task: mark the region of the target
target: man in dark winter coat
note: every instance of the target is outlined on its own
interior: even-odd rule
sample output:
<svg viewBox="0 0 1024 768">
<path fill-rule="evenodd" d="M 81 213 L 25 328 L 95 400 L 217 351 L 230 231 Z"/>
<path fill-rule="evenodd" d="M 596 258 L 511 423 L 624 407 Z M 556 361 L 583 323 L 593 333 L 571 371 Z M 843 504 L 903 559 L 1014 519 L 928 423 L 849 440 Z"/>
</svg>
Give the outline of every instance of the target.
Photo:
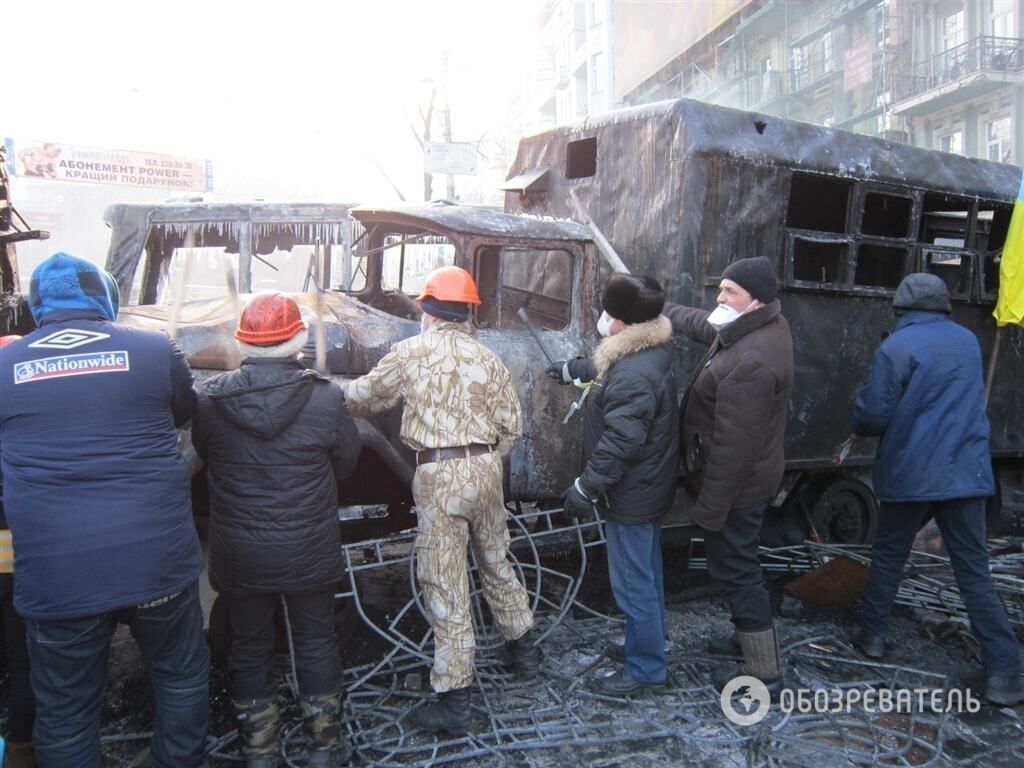
<svg viewBox="0 0 1024 768">
<path fill-rule="evenodd" d="M 916 533 L 934 516 L 948 552 L 973 631 L 980 644 L 987 677 L 986 698 L 1004 706 L 1024 702 L 1024 688 L 1020 676 L 1019 645 L 991 582 L 986 543 L 986 499 L 994 493 L 980 349 L 973 333 L 949 319 L 951 304 L 944 280 L 929 273 L 913 273 L 900 282 L 893 301 L 898 319 L 893 333 L 884 340 L 874 355 L 866 381 L 858 396 L 853 420 L 855 434 L 881 437 L 873 472 L 874 490 L 881 503 L 867 589 L 861 606 L 860 627 L 853 634 L 854 644 L 871 658 L 882 658 L 894 599 Z"/>
<path fill-rule="evenodd" d="M 686 489 L 693 498 L 692 520 L 702 529 L 710 574 L 728 599 L 736 631 L 735 642 L 713 643 L 711 651 L 743 654 L 743 671 L 771 685 L 782 677 L 768 594 L 758 557 L 759 535 L 766 507 L 778 490 L 784 471 L 783 439 L 793 379 L 792 333 L 781 312 L 774 269 L 766 257 L 734 261 L 724 269 L 714 312 L 667 303 L 664 313 L 675 331 L 710 347 L 694 373 L 683 400 L 682 445 Z"/>
<path fill-rule="evenodd" d="M 563 384 L 578 380 L 593 382 L 586 401 L 584 438 L 587 463 L 581 475 L 565 493 L 565 511 L 574 518 L 593 517 L 595 505 L 605 520 L 610 581 L 616 601 L 626 617 L 625 644 L 609 648 L 609 655 L 625 664 L 621 671 L 596 681 L 600 690 L 611 695 L 628 695 L 649 687 L 663 685 L 666 679 L 664 593 L 660 539 L 661 519 L 673 503 L 678 452 L 678 395 L 674 373 L 670 322 L 661 316 L 665 294 L 654 278 L 617 273 L 610 277 L 602 297 L 604 312 L 597 327 L 603 337 L 593 358 L 555 364 L 547 372 Z"/>
<path fill-rule="evenodd" d="M 236 337 L 244 358 L 240 369 L 211 378 L 203 387 L 193 429 L 193 443 L 208 469 L 211 508 L 209 558 L 211 584 L 226 598 L 232 635 L 229 663 L 231 690 L 242 733 L 242 752 L 250 768 L 272 768 L 277 765 L 280 742 L 279 714 L 274 697 L 276 685 L 270 670 L 274 649 L 274 614 L 283 594 L 294 639 L 308 766 L 336 766 L 348 761 L 349 751 L 340 737 L 340 691 L 342 670 L 334 627 L 334 594 L 342 575 L 340 531 L 337 518 L 337 483 L 352 474 L 359 452 L 359 437 L 340 388 L 302 365 L 297 358 L 308 337 L 297 303 L 281 293 L 266 293 L 254 297 L 243 310 Z"/>
<path fill-rule="evenodd" d="M 203 559 L 191 514 L 189 469 L 178 450 L 176 429 L 190 420 L 194 406 L 192 376 L 179 349 L 165 334 L 115 326 L 119 298 L 113 278 L 88 261 L 60 252 L 43 262 L 32 275 L 29 306 L 39 329 L 0 351 L 0 447 L 5 511 L 15 540 L 15 607 L 25 620 L 37 713 L 34 731 L 39 765 L 73 768 L 98 768 L 100 761 L 99 727 L 110 640 L 119 623 L 129 624 L 149 673 L 156 705 L 150 761 L 160 768 L 192 768 L 203 765 L 208 713 L 208 657 L 197 585 Z"/>
</svg>

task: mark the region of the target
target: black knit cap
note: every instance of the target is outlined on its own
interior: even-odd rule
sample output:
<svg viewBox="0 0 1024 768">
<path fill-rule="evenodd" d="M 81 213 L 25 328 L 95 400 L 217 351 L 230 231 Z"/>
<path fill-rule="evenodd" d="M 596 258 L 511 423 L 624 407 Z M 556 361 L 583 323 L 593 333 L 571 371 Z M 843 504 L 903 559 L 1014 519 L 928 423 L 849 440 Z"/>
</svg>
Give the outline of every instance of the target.
<svg viewBox="0 0 1024 768">
<path fill-rule="evenodd" d="M 608 279 L 602 297 L 602 307 L 610 316 L 627 324 L 635 324 L 652 320 L 661 314 L 665 301 L 664 291 L 658 281 L 648 276 L 633 275 L 628 273 L 613 273 Z"/>
<path fill-rule="evenodd" d="M 722 274 L 722 278 L 731 280 L 748 292 L 753 298 L 767 304 L 776 299 L 778 286 L 774 268 L 770 260 L 764 256 L 737 260 L 729 264 Z"/>
</svg>

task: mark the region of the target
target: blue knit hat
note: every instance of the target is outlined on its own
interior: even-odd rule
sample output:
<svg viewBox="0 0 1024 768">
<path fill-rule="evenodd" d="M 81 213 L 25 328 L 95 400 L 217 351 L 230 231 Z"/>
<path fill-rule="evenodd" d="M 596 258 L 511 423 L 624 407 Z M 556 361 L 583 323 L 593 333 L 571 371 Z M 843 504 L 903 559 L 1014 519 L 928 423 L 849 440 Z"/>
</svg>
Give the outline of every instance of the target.
<svg viewBox="0 0 1024 768">
<path fill-rule="evenodd" d="M 112 322 L 116 319 L 119 307 L 119 291 L 113 277 L 91 262 L 64 252 L 60 252 L 53 255 L 39 265 L 34 271 L 31 278 L 29 298 L 29 308 L 37 325 L 41 324 L 48 314 L 60 311 L 91 310 L 99 313 Z"/>
</svg>

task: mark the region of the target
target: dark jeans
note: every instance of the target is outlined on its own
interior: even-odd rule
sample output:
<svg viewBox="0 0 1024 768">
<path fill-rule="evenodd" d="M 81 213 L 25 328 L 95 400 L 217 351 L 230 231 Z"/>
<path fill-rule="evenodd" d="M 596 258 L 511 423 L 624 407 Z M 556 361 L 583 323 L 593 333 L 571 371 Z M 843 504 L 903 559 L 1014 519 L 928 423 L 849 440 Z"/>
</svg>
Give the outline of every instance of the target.
<svg viewBox="0 0 1024 768">
<path fill-rule="evenodd" d="M 872 554 L 869 583 L 861 604 L 860 621 L 864 631 L 879 637 L 886 636 L 899 583 L 916 534 L 931 518 L 935 518 L 949 556 L 958 588 L 969 617 L 972 631 L 980 643 L 982 659 L 987 674 L 1016 677 L 1020 672 L 1019 645 L 1010 625 L 1004 608 L 995 592 L 990 576 L 986 543 L 986 501 L 983 497 L 931 502 L 913 503 L 882 503 Z"/>
<path fill-rule="evenodd" d="M 151 681 L 155 712 L 150 763 L 153 768 L 194 768 L 205 765 L 204 751 L 208 720 L 208 652 L 203 632 L 203 618 L 196 583 L 168 602 L 150 608 L 135 608 L 75 619 L 56 621 L 26 621 L 32 684 L 38 706 L 35 726 L 36 758 L 40 768 L 97 768 L 101 767 L 99 727 L 108 670 L 110 641 L 119 623 L 127 624 L 140 649 Z"/>
<path fill-rule="evenodd" d="M 241 596 L 226 596 L 232 637 L 229 659 L 229 668 L 232 697 L 237 701 L 271 698 L 274 694 L 277 682 L 271 676 L 276 634 L 274 619 L 281 595 L 273 592 Z M 293 637 L 299 691 L 304 697 L 340 693 L 342 668 L 334 626 L 334 589 L 318 593 L 284 595 Z"/>
<path fill-rule="evenodd" d="M 626 617 L 625 650 L 625 670 L 633 679 L 647 683 L 664 683 L 666 679 L 665 642 L 665 610 L 663 570 L 660 544 L 661 522 L 628 525 L 607 521 L 606 530 L 609 577 L 616 602 Z"/>
<path fill-rule="evenodd" d="M 729 605 L 736 631 L 754 632 L 770 628 L 772 624 L 770 600 L 758 555 L 759 537 L 766 505 L 749 507 L 737 507 L 730 510 L 724 527 L 719 531 L 703 531 L 709 573 Z"/>
<path fill-rule="evenodd" d="M 33 725 L 35 717 L 35 703 L 29 678 L 30 668 L 26 639 L 26 632 L 24 623 L 13 607 L 13 574 L 0 574 L 0 605 L 4 626 L 4 635 L 9 682 L 7 740 L 14 742 L 31 742 Z"/>
</svg>

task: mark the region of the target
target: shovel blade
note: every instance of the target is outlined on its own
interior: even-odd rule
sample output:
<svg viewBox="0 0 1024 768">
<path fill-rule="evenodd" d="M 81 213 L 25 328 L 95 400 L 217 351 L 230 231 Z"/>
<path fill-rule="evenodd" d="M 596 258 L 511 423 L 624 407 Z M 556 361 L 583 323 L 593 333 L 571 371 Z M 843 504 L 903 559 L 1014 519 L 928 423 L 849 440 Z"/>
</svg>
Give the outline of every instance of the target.
<svg viewBox="0 0 1024 768">
<path fill-rule="evenodd" d="M 869 569 L 866 564 L 842 555 L 807 573 L 800 576 L 786 584 L 784 589 L 799 598 L 819 607 L 837 607 L 851 604 L 860 598 L 868 583 Z"/>
</svg>

